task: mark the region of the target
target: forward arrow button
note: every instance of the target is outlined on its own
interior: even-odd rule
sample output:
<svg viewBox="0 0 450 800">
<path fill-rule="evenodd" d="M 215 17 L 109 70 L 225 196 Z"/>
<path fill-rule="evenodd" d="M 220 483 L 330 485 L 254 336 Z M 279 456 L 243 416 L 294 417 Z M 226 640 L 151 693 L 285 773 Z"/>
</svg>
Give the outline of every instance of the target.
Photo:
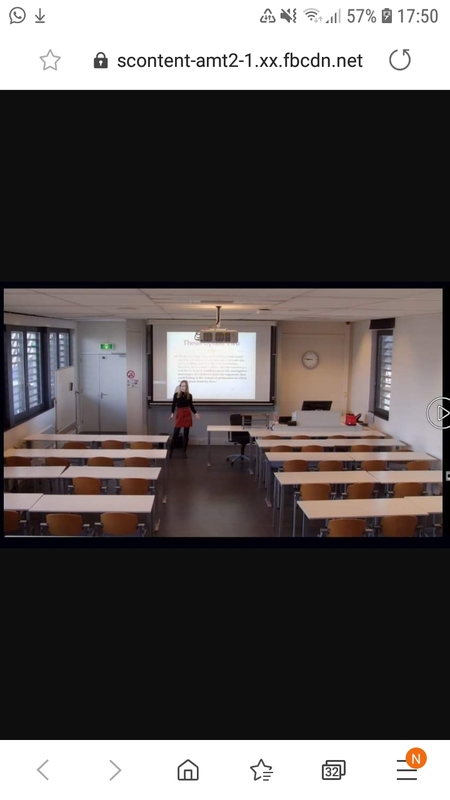
<svg viewBox="0 0 450 800">
<path fill-rule="evenodd" d="M 110 761 L 117 770 L 114 774 L 110 779 L 111 780 L 115 778 L 119 773 L 120 771 L 121 773 L 121 768 L 119 768 L 111 759 Z"/>
</svg>

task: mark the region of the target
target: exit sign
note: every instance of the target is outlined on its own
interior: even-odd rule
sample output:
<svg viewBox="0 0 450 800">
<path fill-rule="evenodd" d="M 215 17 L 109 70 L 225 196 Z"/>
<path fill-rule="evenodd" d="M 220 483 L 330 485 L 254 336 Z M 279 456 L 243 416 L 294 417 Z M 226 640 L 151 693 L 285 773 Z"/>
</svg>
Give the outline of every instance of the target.
<svg viewBox="0 0 450 800">
<path fill-rule="evenodd" d="M 101 343 L 100 345 L 100 349 L 103 350 L 113 350 L 114 348 L 114 344 L 112 343 Z"/>
</svg>

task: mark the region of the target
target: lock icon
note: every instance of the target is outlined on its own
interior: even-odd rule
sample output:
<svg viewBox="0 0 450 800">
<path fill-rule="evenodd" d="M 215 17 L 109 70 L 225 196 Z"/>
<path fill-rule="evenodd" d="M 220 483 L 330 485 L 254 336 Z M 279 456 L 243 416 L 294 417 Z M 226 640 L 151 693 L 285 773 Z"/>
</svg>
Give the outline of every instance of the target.
<svg viewBox="0 0 450 800">
<path fill-rule="evenodd" d="M 94 68 L 99 69 L 104 69 L 108 68 L 108 60 L 103 52 L 99 52 L 95 58 L 94 59 Z"/>
</svg>

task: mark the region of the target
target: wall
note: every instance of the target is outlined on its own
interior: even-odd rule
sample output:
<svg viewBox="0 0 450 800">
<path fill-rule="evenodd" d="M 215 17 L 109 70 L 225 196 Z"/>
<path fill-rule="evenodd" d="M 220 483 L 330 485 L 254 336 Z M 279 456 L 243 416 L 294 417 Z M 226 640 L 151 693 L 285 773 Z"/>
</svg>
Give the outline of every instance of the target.
<svg viewBox="0 0 450 800">
<path fill-rule="evenodd" d="M 278 325 L 277 361 L 277 409 L 280 415 L 289 415 L 295 410 L 301 408 L 302 400 L 332 400 L 332 410 L 345 412 L 347 405 L 348 373 L 349 364 L 350 326 L 343 322 L 324 323 L 318 322 L 283 322 Z M 301 356 L 308 350 L 316 351 L 319 357 L 319 364 L 314 370 L 308 370 L 302 365 Z"/>
<path fill-rule="evenodd" d="M 416 450 L 425 452 L 442 459 L 442 432 L 435 428 L 426 420 L 426 406 L 435 398 L 442 396 L 442 335 L 442 315 L 423 315 L 423 316 L 397 318 L 394 331 L 391 404 L 389 421 L 374 416 L 373 427 L 403 441 Z M 369 403 L 372 361 L 375 357 L 375 337 L 367 322 L 352 323 L 349 407 L 356 413 L 370 412 Z"/>
<path fill-rule="evenodd" d="M 52 408 L 21 424 L 16 426 L 9 430 L 4 432 L 4 449 L 15 447 L 20 445 L 24 437 L 33 433 L 39 432 L 51 426 L 54 426 L 55 418 L 54 409 Z M 29 315 L 25 315 L 12 313 L 4 313 L 4 325 L 10 325 L 33 326 L 70 329 L 72 331 L 71 340 L 71 347 L 75 341 L 77 321 L 64 320 L 57 318 L 46 318 Z M 72 358 L 76 360 L 76 349 L 72 348 Z"/>
<path fill-rule="evenodd" d="M 147 434 L 147 374 L 146 345 L 146 320 L 126 320 L 126 366 L 127 372 L 134 372 L 134 378 L 127 378 L 127 434 Z"/>
<path fill-rule="evenodd" d="M 99 345 L 104 342 L 110 342 L 115 345 L 114 352 L 126 353 L 126 325 L 125 321 L 116 321 L 82 322 L 78 323 L 77 337 L 78 339 L 77 347 L 79 355 L 91 353 L 99 354 L 101 353 Z"/>
</svg>

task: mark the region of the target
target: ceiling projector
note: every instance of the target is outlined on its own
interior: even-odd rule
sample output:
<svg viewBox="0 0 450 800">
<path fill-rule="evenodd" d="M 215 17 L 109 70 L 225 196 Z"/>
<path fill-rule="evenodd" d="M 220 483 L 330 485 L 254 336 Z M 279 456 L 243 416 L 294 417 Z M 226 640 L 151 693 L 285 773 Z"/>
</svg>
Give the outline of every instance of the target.
<svg viewBox="0 0 450 800">
<path fill-rule="evenodd" d="M 209 343 L 238 343 L 238 330 L 231 330 L 224 328 L 220 328 L 220 312 L 221 306 L 216 306 L 217 310 L 217 319 L 214 327 L 207 328 L 200 330 L 196 336 L 200 342 Z"/>
<path fill-rule="evenodd" d="M 199 341 L 209 343 L 238 343 L 238 330 L 232 330 L 212 328 L 213 329 L 206 329 L 199 331 Z"/>
</svg>

